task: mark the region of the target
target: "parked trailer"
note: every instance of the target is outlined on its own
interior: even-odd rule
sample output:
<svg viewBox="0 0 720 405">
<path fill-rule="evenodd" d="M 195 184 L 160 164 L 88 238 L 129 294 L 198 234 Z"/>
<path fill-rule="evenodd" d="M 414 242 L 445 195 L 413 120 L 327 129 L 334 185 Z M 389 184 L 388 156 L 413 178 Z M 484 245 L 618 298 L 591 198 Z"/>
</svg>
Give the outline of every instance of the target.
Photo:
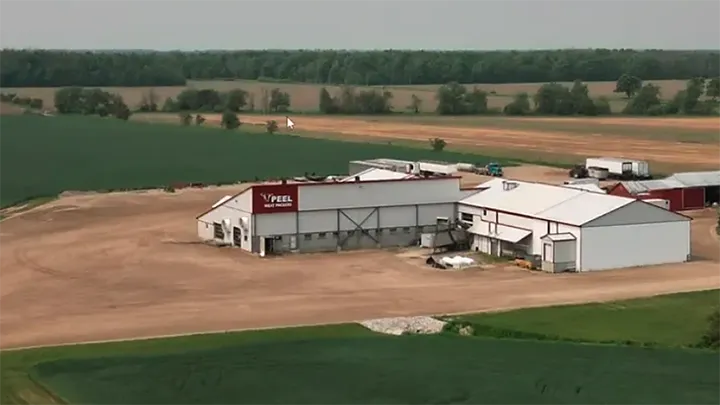
<svg viewBox="0 0 720 405">
<path fill-rule="evenodd" d="M 588 167 L 587 169 L 588 175 L 592 178 L 594 178 L 600 180 L 604 180 L 608 178 L 609 176 L 609 171 L 607 168 L 595 167 Z"/>
<path fill-rule="evenodd" d="M 608 177 L 623 179 L 645 179 L 650 178 L 649 166 L 647 162 L 637 160 L 613 158 L 604 157 L 602 158 L 587 158 L 585 167 L 590 171 L 591 168 L 596 168 L 607 169 L 608 173 Z"/>
</svg>

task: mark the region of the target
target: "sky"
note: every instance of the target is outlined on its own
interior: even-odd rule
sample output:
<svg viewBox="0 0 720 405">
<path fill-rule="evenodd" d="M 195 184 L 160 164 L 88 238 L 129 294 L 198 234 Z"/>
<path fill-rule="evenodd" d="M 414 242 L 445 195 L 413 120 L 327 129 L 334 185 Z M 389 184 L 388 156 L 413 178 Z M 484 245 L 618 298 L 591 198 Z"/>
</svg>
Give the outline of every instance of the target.
<svg viewBox="0 0 720 405">
<path fill-rule="evenodd" d="M 669 49 L 720 49 L 720 0 L 564 0 L 427 0 L 283 0 L 246 1 L 182 0 L 1 0 L 0 5 L 0 47 L 5 48 L 197 50 L 218 49 L 467 49 L 478 50 L 511 49 L 602 48 Z"/>
</svg>

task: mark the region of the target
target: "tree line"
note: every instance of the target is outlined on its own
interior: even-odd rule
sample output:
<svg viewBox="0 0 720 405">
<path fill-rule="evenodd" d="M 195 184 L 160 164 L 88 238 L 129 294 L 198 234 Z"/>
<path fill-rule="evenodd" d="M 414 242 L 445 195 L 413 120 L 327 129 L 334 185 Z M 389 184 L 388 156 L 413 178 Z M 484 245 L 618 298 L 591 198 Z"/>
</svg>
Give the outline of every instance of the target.
<svg viewBox="0 0 720 405">
<path fill-rule="evenodd" d="M 585 81 L 614 81 L 624 73 L 647 80 L 704 78 L 720 76 L 720 51 L 683 51 L 607 49 L 520 51 L 408 51 L 396 50 L 374 51 L 307 50 L 284 51 L 280 50 L 184 52 L 108 52 L 10 49 L 0 51 L 0 83 L 1 87 L 138 86 L 162 86 L 185 85 L 187 80 L 234 79 L 301 82 L 340 85 L 417 85 L 455 82 L 462 83 L 528 83 L 570 81 L 577 79 Z"/>
</svg>

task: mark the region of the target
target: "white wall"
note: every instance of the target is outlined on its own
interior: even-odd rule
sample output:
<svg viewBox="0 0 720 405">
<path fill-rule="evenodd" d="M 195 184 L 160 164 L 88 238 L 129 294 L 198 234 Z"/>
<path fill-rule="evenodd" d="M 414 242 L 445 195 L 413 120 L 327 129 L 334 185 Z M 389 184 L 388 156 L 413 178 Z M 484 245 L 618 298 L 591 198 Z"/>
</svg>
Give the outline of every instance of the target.
<svg viewBox="0 0 720 405">
<path fill-rule="evenodd" d="M 501 224 L 532 231 L 529 254 L 542 255 L 542 249 L 543 243 L 540 239 L 549 233 L 572 233 L 579 241 L 580 237 L 580 228 L 573 226 L 551 222 L 548 225 L 548 221 L 505 213 L 487 209 L 460 204 L 458 207 L 458 219 L 462 212 L 473 214 L 474 218 L 474 224 L 481 224 L 480 221 L 487 222 L 496 222 Z M 576 258 L 580 255 L 580 247 L 578 242 L 576 249 Z M 477 240 L 478 247 L 483 248 L 483 243 L 482 238 Z"/>
<path fill-rule="evenodd" d="M 686 261 L 690 253 L 690 221 L 679 221 L 677 222 L 583 228 L 582 233 L 580 262 L 582 271 L 587 271 L 670 263 L 678 263 Z"/>
<path fill-rule="evenodd" d="M 198 218 L 198 235 L 201 240 L 214 240 L 213 223 L 220 223 L 225 219 L 229 219 L 232 227 L 237 227 L 242 229 L 241 223 L 241 218 L 245 217 L 248 221 L 248 225 L 247 238 L 245 238 L 246 234 L 245 230 L 242 230 L 241 248 L 248 251 L 251 251 L 253 219 L 251 213 L 238 209 L 239 204 L 235 204 L 233 200 L 226 205 L 218 207 L 212 211 Z M 226 233 L 223 242 L 228 243 L 233 243 L 232 230 Z"/>
</svg>

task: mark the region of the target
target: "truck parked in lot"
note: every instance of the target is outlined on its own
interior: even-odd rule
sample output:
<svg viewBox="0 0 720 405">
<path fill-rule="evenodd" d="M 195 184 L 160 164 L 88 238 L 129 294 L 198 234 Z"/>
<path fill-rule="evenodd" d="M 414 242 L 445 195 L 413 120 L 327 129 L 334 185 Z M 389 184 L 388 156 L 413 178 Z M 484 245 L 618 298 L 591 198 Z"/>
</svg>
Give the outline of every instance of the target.
<svg viewBox="0 0 720 405">
<path fill-rule="evenodd" d="M 584 166 L 579 165 L 570 170 L 569 177 L 578 178 L 592 177 L 602 179 L 609 178 L 623 180 L 629 180 L 652 179 L 649 168 L 649 164 L 645 161 L 607 157 L 599 158 L 587 158 Z"/>
</svg>

